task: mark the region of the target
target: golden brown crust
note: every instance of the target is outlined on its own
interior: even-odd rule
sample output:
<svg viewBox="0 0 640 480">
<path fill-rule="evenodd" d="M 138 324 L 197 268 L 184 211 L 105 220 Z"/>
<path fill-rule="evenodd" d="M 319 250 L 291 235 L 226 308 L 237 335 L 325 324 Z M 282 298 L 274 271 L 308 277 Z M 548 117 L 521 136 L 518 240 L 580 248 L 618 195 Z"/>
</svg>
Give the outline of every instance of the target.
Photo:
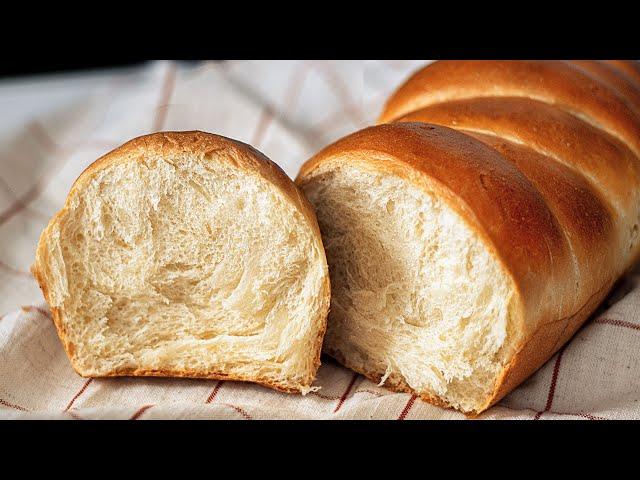
<svg viewBox="0 0 640 480">
<path fill-rule="evenodd" d="M 601 127 L 627 144 L 636 154 L 640 154 L 640 118 L 615 89 L 591 76 L 576 66 L 560 61 L 438 61 L 420 70 L 407 80 L 389 99 L 380 118 L 380 122 L 390 121 L 415 110 L 437 103 L 479 97 L 526 97 L 548 103 L 585 119 L 595 126 Z"/>
<path fill-rule="evenodd" d="M 610 64 L 604 62 L 592 60 L 573 60 L 568 63 L 582 70 L 592 77 L 605 84 L 610 88 L 616 91 L 622 98 L 634 111 L 637 115 L 640 114 L 640 85 L 622 71 Z"/>
<path fill-rule="evenodd" d="M 210 160 L 214 151 L 225 150 L 228 154 L 225 158 L 239 168 L 249 172 L 256 172 L 279 189 L 304 216 L 315 234 L 319 254 L 325 256 L 319 229 L 313 208 L 296 186 L 280 168 L 263 154 L 247 144 L 221 136 L 199 131 L 188 132 L 160 132 L 135 138 L 101 157 L 84 170 L 74 183 L 63 207 L 51 220 L 41 235 L 37 249 L 35 262 L 31 269 L 51 310 L 53 320 L 62 343 L 75 371 L 82 376 L 86 376 L 74 362 L 74 345 L 68 341 L 60 309 L 54 306 L 44 273 L 49 262 L 46 240 L 55 226 L 70 208 L 69 199 L 86 185 L 96 173 L 105 168 L 119 163 L 142 160 L 145 156 L 181 153 L 189 153 Z M 288 392 L 301 391 L 310 385 L 293 385 L 279 384 L 265 378 L 247 378 L 239 376 L 228 376 L 218 372 L 206 372 L 175 370 L 121 370 L 106 376 L 167 376 L 235 380 L 256 382 L 277 390 Z M 315 372 L 320 365 L 322 342 L 326 328 L 326 318 L 329 306 L 330 290 L 328 273 L 325 269 L 325 281 L 323 286 L 322 299 L 321 325 L 313 349 Z"/>
<path fill-rule="evenodd" d="M 350 135 L 323 150 L 305 164 L 296 182 L 303 184 L 334 163 L 357 162 L 434 189 L 478 233 L 501 263 L 515 285 L 520 306 L 513 331 L 519 336 L 491 395 L 476 414 L 496 403 L 550 358 L 569 339 L 595 309 L 617 279 L 640 252 L 637 233 L 640 216 L 640 162 L 636 153 L 640 144 L 640 121 L 636 114 L 639 94 L 633 81 L 606 65 L 576 62 L 437 62 L 414 74 L 389 100 L 380 121 L 408 122 L 405 129 L 384 130 L 379 126 Z M 391 376 L 385 384 L 392 390 L 416 393 L 398 376 Z M 348 367 L 353 368 L 339 351 L 324 350 Z M 357 371 L 374 380 L 380 380 L 384 371 Z M 457 136 L 449 133 L 435 124 L 460 130 Z M 443 400 L 426 397 L 427 402 L 443 405 Z M 471 138 L 487 146 L 487 150 L 474 145 Z M 440 145 L 428 131 L 441 135 Z M 426 183 L 414 171 L 429 178 Z"/>
<path fill-rule="evenodd" d="M 577 290 L 583 295 L 576 295 L 574 305 L 566 307 L 572 310 L 581 307 L 592 292 L 598 291 L 603 283 L 609 282 L 615 274 L 612 265 L 619 261 L 619 251 L 616 240 L 618 236 L 610 209 L 593 188 L 578 172 L 556 161 L 525 146 L 512 143 L 497 136 L 464 131 L 468 134 L 497 150 L 529 179 L 542 196 L 560 225 L 572 252 L 576 268 Z M 569 282 L 570 278 L 564 278 L 559 281 Z"/>
<path fill-rule="evenodd" d="M 489 97 L 452 101 L 429 106 L 400 117 L 397 121 L 421 121 L 452 127 L 469 133 L 482 132 L 498 137 L 515 141 L 552 157 L 540 162 L 541 165 L 555 161 L 567 166 L 588 183 L 593 195 L 597 196 L 607 208 L 607 215 L 618 231 L 617 235 L 607 236 L 608 249 L 615 253 L 610 259 L 611 263 L 626 263 L 629 257 L 637 258 L 640 254 L 640 245 L 629 246 L 629 236 L 634 233 L 628 229 L 639 221 L 640 185 L 640 160 L 623 144 L 604 132 L 559 109 L 534 100 L 519 98 L 493 98 Z M 580 206 L 573 215 L 577 218 L 583 217 L 587 211 L 590 219 L 603 218 L 600 210 L 593 211 L 587 204 Z M 589 254 L 599 251 L 595 243 L 589 250 Z M 594 280 L 594 290 L 600 286 L 599 280 Z M 617 273 L 618 267 L 611 270 Z M 581 181 L 576 178 L 572 183 Z"/>
<path fill-rule="evenodd" d="M 635 82 L 639 89 L 640 87 L 640 62 L 632 60 L 605 60 L 601 62 L 608 64 L 613 67 L 620 72 L 625 75 L 631 80 Z"/>
<path fill-rule="evenodd" d="M 354 162 L 377 171 L 402 177 L 427 191 L 435 192 L 454 209 L 476 234 L 482 238 L 512 280 L 519 297 L 516 302 L 522 311 L 515 315 L 513 328 L 522 336 L 538 327 L 536 322 L 546 321 L 556 307 L 546 297 L 552 293 L 562 299 L 573 297 L 573 281 L 569 286 L 560 280 L 574 276 L 570 250 L 560 226 L 539 192 L 525 176 L 498 152 L 472 137 L 448 128 L 418 123 L 396 123 L 370 127 L 343 138 L 318 153 L 303 166 L 296 182 L 302 186 L 320 171 L 335 162 L 341 163 Z M 558 304 L 565 305 L 567 301 L 558 300 Z M 552 285 L 548 279 L 556 279 Z"/>
<path fill-rule="evenodd" d="M 565 164 L 591 179 L 594 187 L 609 205 L 616 199 L 628 209 L 635 205 L 634 198 L 640 188 L 640 159 L 623 144 L 605 132 L 557 108 L 538 101 L 522 98 L 487 97 L 443 102 L 419 109 L 397 119 L 396 121 L 424 122 L 447 126 L 453 128 L 492 134 L 524 144 Z"/>
</svg>

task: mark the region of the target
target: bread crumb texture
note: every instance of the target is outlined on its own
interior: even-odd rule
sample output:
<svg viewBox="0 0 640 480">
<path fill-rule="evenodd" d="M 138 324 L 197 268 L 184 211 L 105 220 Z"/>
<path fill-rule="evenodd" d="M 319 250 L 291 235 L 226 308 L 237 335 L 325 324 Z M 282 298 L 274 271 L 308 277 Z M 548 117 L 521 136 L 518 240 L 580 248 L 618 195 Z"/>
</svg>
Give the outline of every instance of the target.
<svg viewBox="0 0 640 480">
<path fill-rule="evenodd" d="M 286 390 L 309 391 L 319 364 L 320 340 L 325 327 L 328 292 L 325 256 L 312 224 L 281 188 L 254 169 L 246 167 L 235 148 L 221 148 L 197 153 L 171 149 L 160 154 L 153 150 L 141 151 L 124 161 L 115 161 L 85 173 L 71 191 L 65 207 L 42 235 L 36 267 L 52 307 L 58 311 L 58 328 L 76 371 L 86 376 L 158 373 L 172 375 L 225 377 L 257 381 Z"/>
<path fill-rule="evenodd" d="M 355 162 L 332 162 L 333 166 L 304 181 L 303 188 L 316 210 L 327 254 L 332 288 L 331 307 L 325 344 L 326 351 L 346 361 L 350 367 L 363 373 L 377 372 L 381 381 L 407 387 L 418 394 L 466 411 L 479 410 L 490 396 L 505 362 L 504 353 L 509 329 L 512 292 L 511 282 L 481 240 L 441 198 L 395 175 L 360 169 Z"/>
</svg>

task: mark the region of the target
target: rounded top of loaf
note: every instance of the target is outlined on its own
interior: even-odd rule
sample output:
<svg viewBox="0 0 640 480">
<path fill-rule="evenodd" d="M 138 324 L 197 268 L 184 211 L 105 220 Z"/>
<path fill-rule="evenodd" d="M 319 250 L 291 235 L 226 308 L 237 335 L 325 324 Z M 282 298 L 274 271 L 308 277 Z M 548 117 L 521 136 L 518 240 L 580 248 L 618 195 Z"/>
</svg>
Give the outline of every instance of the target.
<svg viewBox="0 0 640 480">
<path fill-rule="evenodd" d="M 261 176 L 278 187 L 281 192 L 301 211 L 320 240 L 320 233 L 313 208 L 294 183 L 278 165 L 261 152 L 250 145 L 224 136 L 201 131 L 164 131 L 145 135 L 134 138 L 99 158 L 85 169 L 73 184 L 72 191 L 80 185 L 91 178 L 94 174 L 108 166 L 123 162 L 140 160 L 150 155 L 159 155 L 183 154 L 216 161 L 220 158 L 211 154 L 224 149 L 228 155 L 224 157 L 228 161 L 233 162 L 234 166 L 247 172 L 252 172 Z"/>
<path fill-rule="evenodd" d="M 370 127 L 345 137 L 325 148 L 304 164 L 296 181 L 302 186 L 310 178 L 347 163 L 401 177 L 422 188 L 425 192 L 438 194 L 490 247 L 493 253 L 500 260 L 519 291 L 527 291 L 525 310 L 550 308 L 550 292 L 557 298 L 570 297 L 574 283 L 563 281 L 574 276 L 569 247 L 560 225 L 542 196 L 527 177 L 495 149 L 468 135 L 446 127 L 423 123 L 394 123 Z M 558 279 L 552 286 L 549 278 Z M 524 329 L 536 327 L 531 324 Z"/>
<path fill-rule="evenodd" d="M 437 103 L 411 112 L 394 121 L 401 122 L 427 122 L 450 127 L 467 132 L 488 133 L 529 147 L 579 171 L 592 182 L 594 190 L 598 191 L 605 202 L 618 206 L 623 210 L 629 210 L 630 204 L 635 203 L 640 183 L 640 161 L 626 145 L 602 130 L 598 129 L 568 113 L 545 103 L 524 98 L 512 98 L 486 97 Z"/>
<path fill-rule="evenodd" d="M 604 82 L 575 65 L 561 61 L 495 61 L 476 60 L 472 61 L 438 61 L 415 72 L 388 100 L 379 119 L 381 123 L 390 121 L 410 112 L 435 103 L 478 97 L 526 97 L 555 105 L 580 117 L 624 142 L 638 155 L 640 155 L 640 114 L 633 109 L 620 91 L 609 83 Z"/>
</svg>

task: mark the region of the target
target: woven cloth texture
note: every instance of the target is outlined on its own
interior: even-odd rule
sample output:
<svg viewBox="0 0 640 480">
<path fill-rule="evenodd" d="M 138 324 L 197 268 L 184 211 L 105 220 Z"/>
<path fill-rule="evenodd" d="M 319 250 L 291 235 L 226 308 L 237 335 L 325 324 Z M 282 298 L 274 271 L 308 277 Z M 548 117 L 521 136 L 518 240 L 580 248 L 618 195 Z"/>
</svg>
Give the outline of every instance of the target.
<svg viewBox="0 0 640 480">
<path fill-rule="evenodd" d="M 133 137 L 159 130 L 204 130 L 253 144 L 294 178 L 301 164 L 320 148 L 346 134 L 373 123 L 386 97 L 413 71 L 427 61 L 235 61 L 188 64 L 161 61 L 137 67 L 82 74 L 62 74 L 38 78 L 0 80 L 0 290 L 0 418 L 105 419 L 466 419 L 460 413 L 435 407 L 407 394 L 392 393 L 324 357 L 315 383 L 321 390 L 304 396 L 279 393 L 260 386 L 244 383 L 193 379 L 143 378 L 84 379 L 73 372 L 55 331 L 46 303 L 29 270 L 39 235 L 53 214 L 61 207 L 73 181 L 95 159 Z M 479 419 L 640 419 L 640 269 L 621 280 L 598 311 L 563 349 L 522 385 Z"/>
</svg>

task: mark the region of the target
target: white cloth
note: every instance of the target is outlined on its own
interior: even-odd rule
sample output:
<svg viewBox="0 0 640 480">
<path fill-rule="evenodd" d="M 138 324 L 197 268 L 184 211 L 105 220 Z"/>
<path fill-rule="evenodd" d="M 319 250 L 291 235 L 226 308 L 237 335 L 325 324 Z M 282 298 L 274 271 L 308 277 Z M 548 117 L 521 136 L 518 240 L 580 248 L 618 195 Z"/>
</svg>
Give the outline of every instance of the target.
<svg viewBox="0 0 640 480">
<path fill-rule="evenodd" d="M 392 393 L 326 359 L 316 381 L 321 391 L 304 396 L 283 394 L 252 384 L 183 379 L 139 378 L 83 379 L 74 373 L 59 342 L 43 297 L 29 271 L 38 237 L 50 217 L 60 208 L 73 180 L 97 157 L 136 136 L 159 130 L 202 130 L 221 134 L 255 145 L 294 178 L 302 162 L 323 146 L 348 133 L 373 123 L 386 97 L 413 70 L 425 61 L 310 62 L 290 61 L 237 61 L 193 66 L 159 61 L 142 67 L 78 75 L 59 75 L 36 79 L 0 80 L 0 293 L 0 418 L 310 418 L 459 419 L 464 415 L 429 405 L 406 394 Z M 480 418 L 640 418 L 640 275 L 637 270 L 619 285 L 603 310 L 580 331 L 565 349 L 498 405 Z"/>
</svg>

